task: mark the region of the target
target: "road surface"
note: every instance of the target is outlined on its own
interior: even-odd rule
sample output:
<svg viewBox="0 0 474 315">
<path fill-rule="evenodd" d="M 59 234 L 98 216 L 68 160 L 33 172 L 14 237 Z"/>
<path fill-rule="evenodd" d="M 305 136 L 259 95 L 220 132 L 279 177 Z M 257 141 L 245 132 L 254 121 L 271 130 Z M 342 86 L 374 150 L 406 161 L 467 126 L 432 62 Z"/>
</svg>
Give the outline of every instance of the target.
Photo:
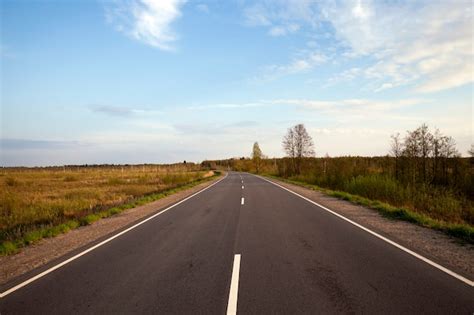
<svg viewBox="0 0 474 315">
<path fill-rule="evenodd" d="M 401 314 L 438 313 L 472 314 L 474 310 L 474 291 L 472 286 L 402 250 L 292 193 L 250 174 L 232 172 L 215 185 L 86 253 L 76 252 L 77 258 L 25 285 L 34 276 L 65 261 L 68 257 L 55 261 L 1 288 L 0 314 L 85 314 L 90 313 L 127 314 L 134 313 L 157 314 L 223 314 L 227 313 L 250 314 L 322 314 L 345 313 Z M 6 293 L 18 283 L 23 286 Z"/>
</svg>

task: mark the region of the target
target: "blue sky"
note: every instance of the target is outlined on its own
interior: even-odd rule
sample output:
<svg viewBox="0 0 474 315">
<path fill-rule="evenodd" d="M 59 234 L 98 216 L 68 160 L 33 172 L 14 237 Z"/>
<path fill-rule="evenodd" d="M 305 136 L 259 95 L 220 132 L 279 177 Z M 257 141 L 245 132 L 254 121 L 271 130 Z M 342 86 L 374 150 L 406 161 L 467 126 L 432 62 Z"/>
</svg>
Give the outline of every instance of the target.
<svg viewBox="0 0 474 315">
<path fill-rule="evenodd" d="M 50 165 L 96 163 L 156 163 L 224 158 L 249 155 L 254 141 L 258 141 L 267 156 L 283 156 L 281 140 L 288 127 L 303 122 L 315 141 L 317 155 L 386 155 L 391 134 L 413 129 L 423 123 L 455 138 L 460 153 L 465 155 L 473 140 L 473 53 L 472 6 L 470 1 L 306 1 L 302 0 L 244 1 L 121 0 L 117 1 L 18 1 L 6 0 L 1 2 L 1 165 Z"/>
</svg>

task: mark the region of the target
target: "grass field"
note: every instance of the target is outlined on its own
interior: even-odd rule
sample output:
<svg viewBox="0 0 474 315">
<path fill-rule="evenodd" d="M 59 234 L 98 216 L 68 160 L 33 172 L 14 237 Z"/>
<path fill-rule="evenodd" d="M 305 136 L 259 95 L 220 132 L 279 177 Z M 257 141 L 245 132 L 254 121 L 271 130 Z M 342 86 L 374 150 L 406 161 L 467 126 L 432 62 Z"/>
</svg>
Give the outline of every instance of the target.
<svg viewBox="0 0 474 315">
<path fill-rule="evenodd" d="M 48 168 L 2 168 L 0 175 L 0 254 L 12 253 L 18 248 L 32 243 L 44 237 L 50 237 L 67 231 L 81 225 L 87 225 L 98 219 L 112 215 L 128 208 L 158 199 L 182 187 L 192 185 L 212 176 L 213 172 L 203 171 L 198 165 L 190 164 L 178 164 L 174 165 L 152 165 Z"/>
</svg>

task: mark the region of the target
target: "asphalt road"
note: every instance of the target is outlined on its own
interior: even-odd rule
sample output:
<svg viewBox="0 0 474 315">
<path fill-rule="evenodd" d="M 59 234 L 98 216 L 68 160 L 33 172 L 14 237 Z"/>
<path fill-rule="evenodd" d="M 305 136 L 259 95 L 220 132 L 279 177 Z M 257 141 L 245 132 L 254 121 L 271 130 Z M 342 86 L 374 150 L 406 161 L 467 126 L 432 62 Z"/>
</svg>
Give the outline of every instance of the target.
<svg viewBox="0 0 474 315">
<path fill-rule="evenodd" d="M 293 194 L 252 175 L 241 173 L 230 173 L 227 177 L 215 185 L 143 224 L 0 299 L 0 314 L 111 314 L 128 313 L 193 314 L 225 314 L 232 298 L 236 304 L 238 314 L 326 314 L 341 313 L 408 314 L 430 313 L 472 314 L 474 310 L 474 289 L 467 284 Z M 18 283 L 62 261 L 59 260 L 16 281 Z M 234 263 L 235 254 L 240 254 L 240 266 Z M 9 288 L 2 287 L 0 293 Z"/>
</svg>

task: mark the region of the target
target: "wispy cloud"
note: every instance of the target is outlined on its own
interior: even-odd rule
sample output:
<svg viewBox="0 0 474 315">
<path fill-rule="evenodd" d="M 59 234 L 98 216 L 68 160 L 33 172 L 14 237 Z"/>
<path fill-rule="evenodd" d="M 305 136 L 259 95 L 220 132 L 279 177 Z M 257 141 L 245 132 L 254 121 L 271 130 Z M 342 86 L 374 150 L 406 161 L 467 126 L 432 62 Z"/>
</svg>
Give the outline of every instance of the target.
<svg viewBox="0 0 474 315">
<path fill-rule="evenodd" d="M 444 1 L 408 2 L 389 4 L 378 1 L 356 1 L 349 3 L 328 5 L 325 9 L 325 17 L 334 25 L 337 37 L 348 45 L 353 53 L 357 55 L 369 55 L 374 57 L 376 63 L 366 69 L 364 73 L 367 78 L 377 80 L 380 86 L 377 90 L 381 90 L 402 85 L 412 84 L 418 92 L 433 92 L 459 86 L 472 81 L 472 62 L 473 58 L 472 41 L 472 8 L 469 2 L 460 1 L 448 2 Z"/>
<path fill-rule="evenodd" d="M 248 132 L 248 128 L 253 128 L 259 126 L 259 122 L 248 120 L 244 121 L 239 121 L 231 123 L 223 124 L 215 124 L 211 125 L 200 123 L 179 123 L 174 125 L 175 130 L 181 134 L 194 135 L 204 134 L 205 135 L 228 134 L 232 133 L 236 134 L 240 134 L 243 132 Z"/>
<path fill-rule="evenodd" d="M 34 150 L 49 149 L 47 150 L 55 149 L 68 148 L 80 145 L 80 142 L 76 141 L 68 141 L 48 140 L 22 139 L 0 138 L 0 147 L 3 150 Z"/>
<path fill-rule="evenodd" d="M 233 109 L 240 109 L 279 106 L 293 107 L 304 110 L 313 110 L 331 114 L 352 113 L 370 113 L 371 115 L 382 112 L 386 112 L 423 104 L 427 104 L 433 101 L 428 99 L 416 98 L 410 98 L 394 100 L 360 99 L 346 99 L 334 100 L 312 99 L 302 99 L 297 98 L 293 99 L 268 99 L 245 103 L 229 103 L 205 105 L 190 107 L 188 109 L 200 110 Z"/>
<path fill-rule="evenodd" d="M 128 117 L 133 116 L 137 114 L 148 113 L 146 114 L 155 113 L 160 113 L 157 111 L 146 109 L 139 109 L 127 107 L 118 106 L 104 105 L 93 105 L 89 107 L 92 112 L 100 113 L 103 114 L 111 116 L 122 117 Z"/>
<path fill-rule="evenodd" d="M 327 56 L 321 53 L 317 52 L 306 52 L 301 56 L 295 57 L 290 63 L 286 64 L 276 64 L 264 66 L 261 70 L 261 73 L 253 77 L 251 81 L 257 82 L 273 80 L 285 76 L 295 74 L 304 73 L 310 71 L 316 67 L 324 63 L 328 60 Z"/>
<path fill-rule="evenodd" d="M 308 23 L 312 25 L 316 25 L 317 21 L 315 18 L 318 14 L 318 9 L 314 4 L 314 2 L 305 0 L 291 0 L 287 1 L 278 0 L 274 1 L 262 0 L 247 6 L 244 10 L 245 23 L 250 26 L 257 26 L 276 27 L 281 26 L 286 28 L 291 25 L 299 25 L 299 23 Z"/>
<path fill-rule="evenodd" d="M 419 99 L 404 99 L 388 101 L 386 100 L 362 99 L 323 100 L 293 99 L 275 99 L 277 100 L 265 101 L 274 104 L 278 104 L 298 107 L 299 108 L 309 110 L 315 110 L 333 114 L 351 114 L 358 113 L 365 114 L 369 113 L 373 115 L 378 113 L 391 111 L 429 102 L 429 100 Z"/>
<path fill-rule="evenodd" d="M 171 27 L 172 23 L 181 16 L 181 7 L 185 4 L 186 0 L 117 0 L 106 6 L 106 20 L 111 23 L 121 32 L 134 39 L 156 48 L 164 50 L 174 50 L 173 43 L 179 38 Z"/>
<path fill-rule="evenodd" d="M 248 25 L 266 27 L 271 31 L 280 25 L 306 25 L 311 33 L 328 35 L 339 44 L 339 59 L 353 60 L 359 58 L 371 58 L 372 64 L 358 70 L 360 75 L 371 82 L 377 92 L 403 85 L 411 85 L 416 92 L 427 93 L 448 89 L 472 82 L 474 52 L 472 48 L 473 29 L 472 3 L 468 1 L 400 1 L 390 2 L 366 0 L 336 1 L 318 1 L 295 0 L 291 1 L 261 1 L 244 9 L 244 17 Z M 354 79 L 356 76 L 346 70 L 328 80 L 330 85 L 341 81 Z M 325 22 L 331 25 L 330 31 L 322 27 Z M 325 51 L 321 53 L 328 55 Z"/>
<path fill-rule="evenodd" d="M 216 109 L 238 109 L 249 108 L 267 106 L 269 105 L 261 102 L 250 102 L 248 103 L 221 103 L 215 104 L 201 105 L 191 106 L 187 107 L 187 110 L 197 110 Z"/>
<path fill-rule="evenodd" d="M 269 35 L 277 37 L 278 36 L 284 36 L 293 33 L 297 32 L 300 28 L 301 27 L 297 24 L 294 24 L 293 23 L 289 24 L 276 26 L 271 27 L 269 31 Z"/>
</svg>

